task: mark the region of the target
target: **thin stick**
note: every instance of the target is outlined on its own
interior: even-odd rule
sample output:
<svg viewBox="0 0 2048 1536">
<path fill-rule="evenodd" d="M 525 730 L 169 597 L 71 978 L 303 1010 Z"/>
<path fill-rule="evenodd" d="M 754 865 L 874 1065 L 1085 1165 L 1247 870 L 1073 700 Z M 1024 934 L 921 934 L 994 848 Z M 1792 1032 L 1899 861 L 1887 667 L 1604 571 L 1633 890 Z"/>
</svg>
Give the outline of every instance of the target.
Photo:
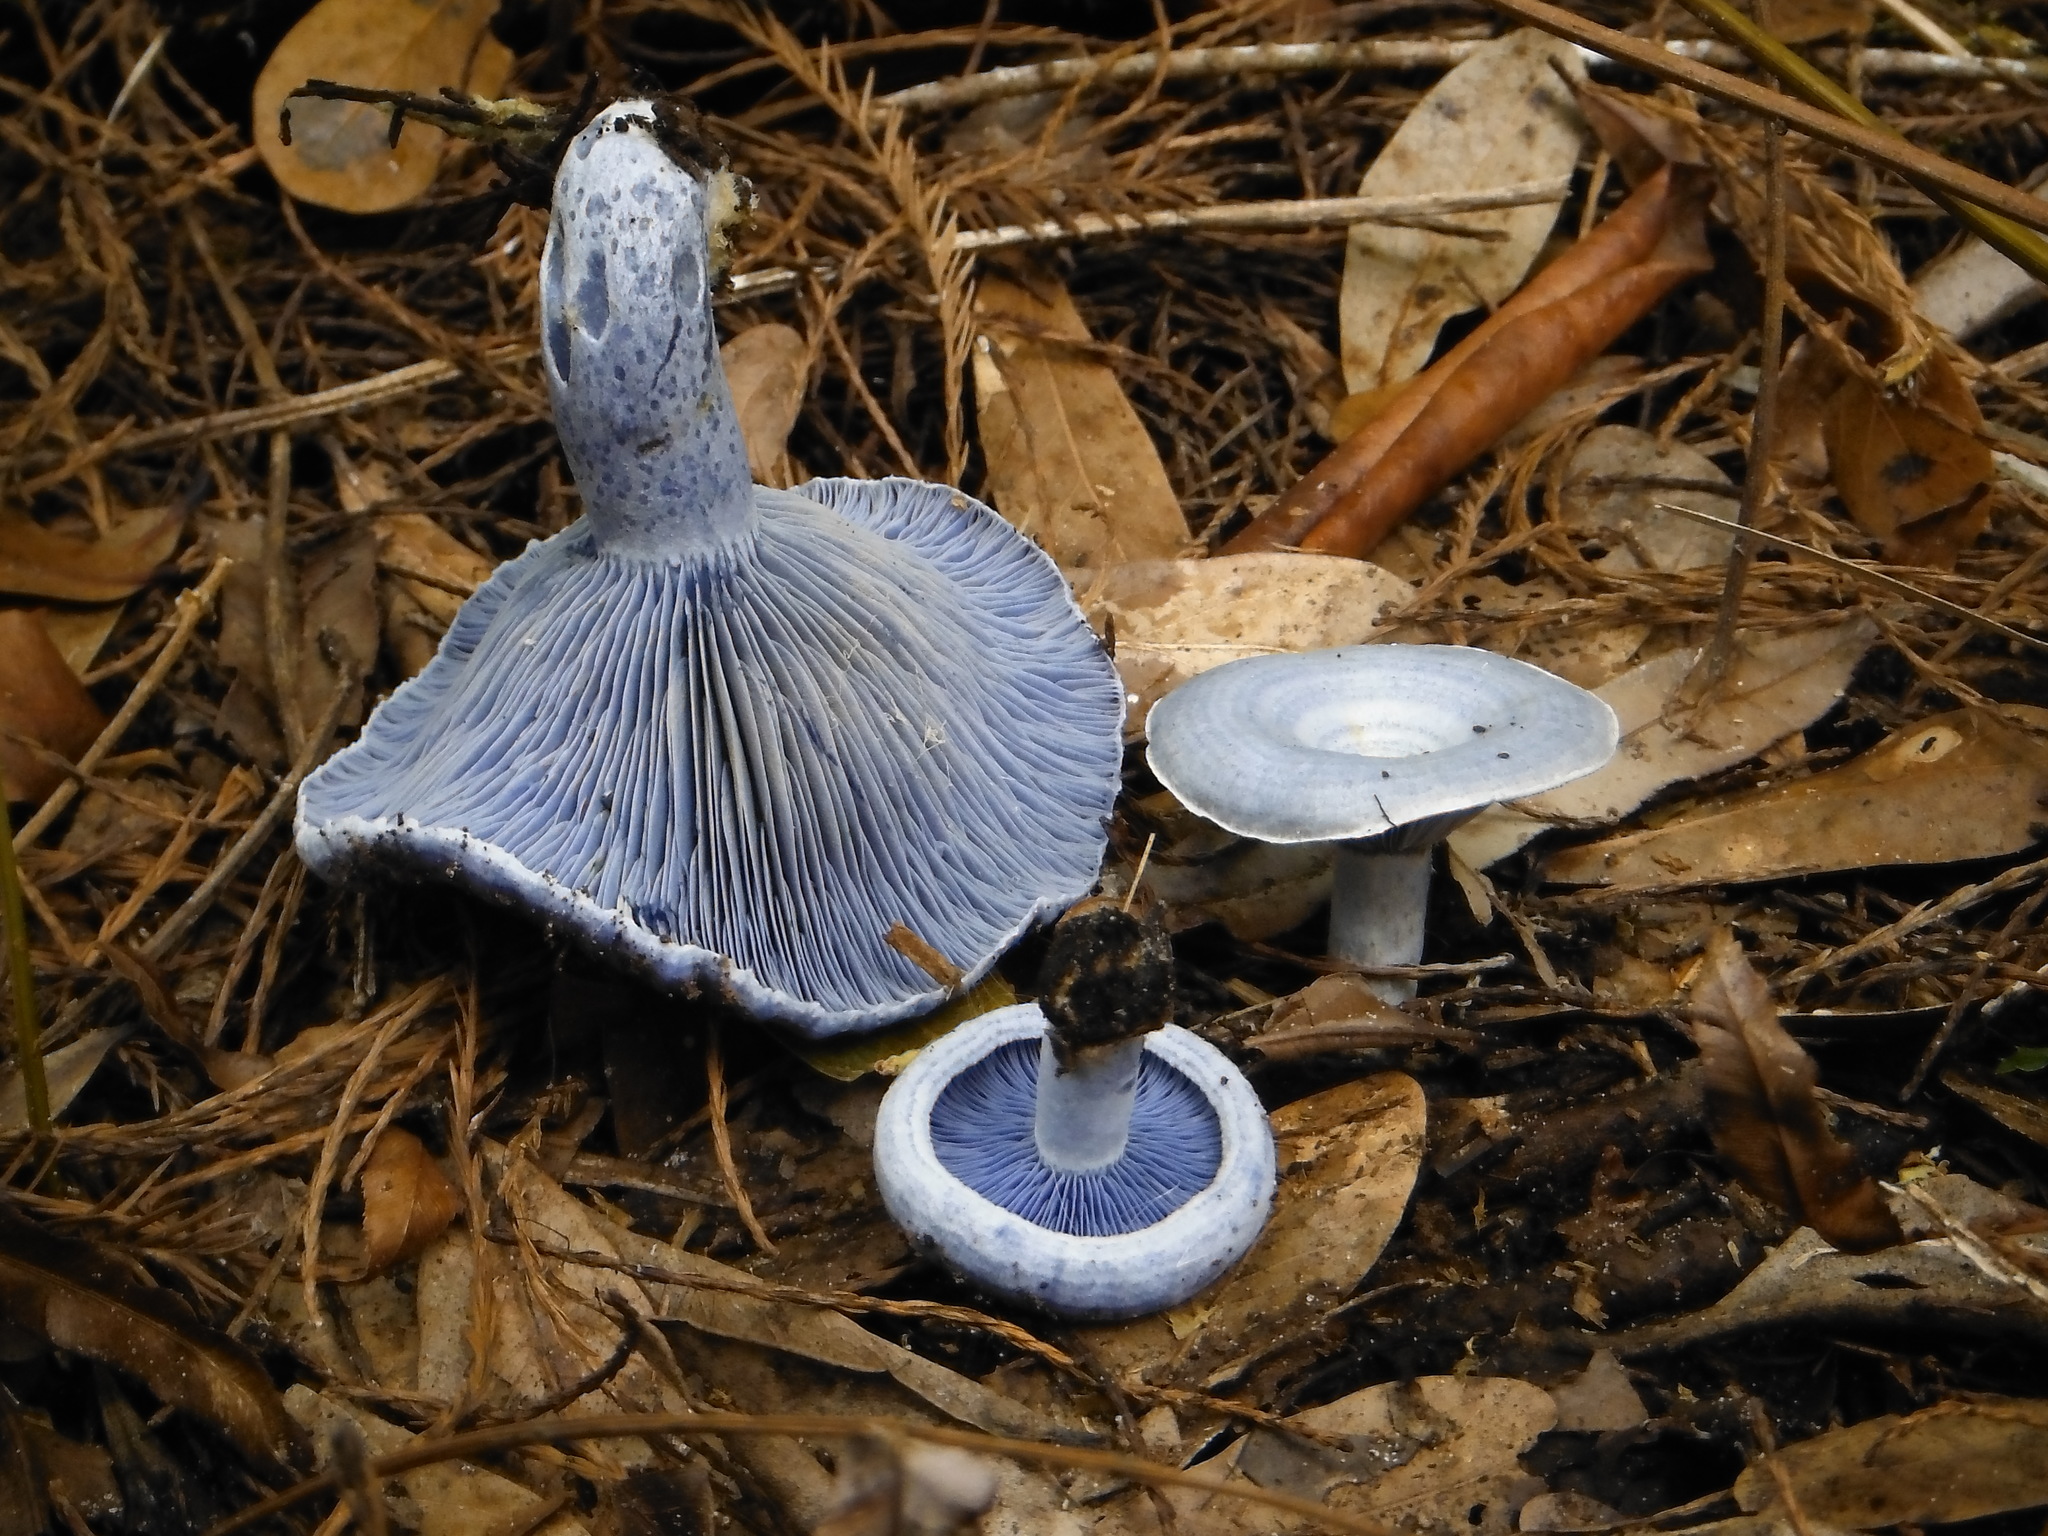
<svg viewBox="0 0 2048 1536">
<path fill-rule="evenodd" d="M 1561 202 L 1569 190 L 1568 177 L 1516 182 L 1485 190 L 1395 197 L 1340 197 L 1284 199 L 1153 210 L 1132 214 L 1078 214 L 1066 219 L 959 232 L 956 248 L 969 252 L 1033 244 L 1161 232 L 1246 231 L 1285 232 Z M 1476 239 L 1499 233 L 1473 231 Z"/>
<path fill-rule="evenodd" d="M 400 399 L 462 376 L 463 369 L 452 361 L 432 359 L 328 389 L 177 421 L 141 430 L 117 428 L 54 468 L 24 484 L 23 491 L 30 494 L 59 484 L 108 457 L 307 424 Z M 535 348 L 530 342 L 487 349 L 482 355 L 487 361 L 509 363 L 533 355 Z"/>
<path fill-rule="evenodd" d="M 1895 148 L 1907 142 L 1858 98 L 1723 0 L 1680 0 L 1689 10 L 1747 53 L 1805 102 L 1892 141 Z M 2048 245 L 2034 229 L 2041 227 L 2035 219 L 1996 206 L 1966 188 L 1926 174 L 1924 168 L 1894 164 L 1901 175 L 1950 214 L 1959 223 L 2037 278 L 2048 282 Z M 2001 183 L 1989 182 L 2004 192 L 2012 191 Z"/>
<path fill-rule="evenodd" d="M 2048 203 L 1919 148 L 1888 129 L 1874 128 L 1673 53 L 1653 43 L 1592 22 L 1542 0 L 1488 0 L 1497 9 L 1548 32 L 1673 83 L 1766 118 L 1777 117 L 1812 138 L 1866 158 L 1925 189 L 1936 188 L 1996 212 L 2031 229 L 2048 229 Z"/>
<path fill-rule="evenodd" d="M 1062 59 L 998 69 L 930 82 L 877 97 L 868 109 L 879 120 L 893 111 L 905 116 L 974 105 L 997 99 L 1084 87 L 1098 87 L 1258 73 L 1274 74 L 1372 69 L 1395 70 L 1451 67 L 1476 51 L 1475 43 L 1460 41 L 1385 39 L 1350 43 L 1277 44 L 1139 52 L 1111 58 Z"/>
<path fill-rule="evenodd" d="M 1651 504 L 1659 510 L 1766 542 L 1790 552 L 1805 555 L 1838 570 L 1966 622 L 1980 626 L 1991 633 L 2034 650 L 2048 652 L 2048 641 L 2001 623 L 1963 605 L 1947 600 L 1869 565 L 1808 546 L 1796 540 L 1758 529 L 1744 529 L 1741 524 L 1675 504 L 1656 501 Z"/>
<path fill-rule="evenodd" d="M 25 852 L 78 794 L 82 783 L 112 751 L 138 714 L 156 693 L 181 656 L 222 585 L 232 561 L 225 557 L 218 558 L 199 584 L 177 598 L 175 627 L 157 656 L 100 735 L 76 763 L 74 775 L 56 787 L 11 842 L 15 852 Z"/>
<path fill-rule="evenodd" d="M 1488 45 L 1488 40 L 1379 39 L 1360 42 L 1285 44 L 1183 49 L 1169 54 L 1162 72 L 1157 53 L 1145 52 L 1114 58 L 1063 59 L 987 71 L 925 83 L 875 98 L 870 109 L 878 118 L 893 110 L 908 116 L 1080 85 L 1083 89 L 1146 83 L 1159 74 L 1170 80 L 1374 70 L 1390 72 L 1452 68 Z M 2048 60 L 1958 56 L 1905 49 L 1870 49 L 1865 52 L 1865 78 L 2041 81 L 2048 78 Z M 1746 67 L 1750 61 L 1738 49 L 1712 39 L 1670 39 L 1662 45 L 1668 53 L 1728 69 Z M 1830 48 L 1817 55 L 1831 67 L 1839 67 L 1843 50 Z"/>
<path fill-rule="evenodd" d="M 1128 914 L 1151 857 L 1157 840 L 1157 832 L 1148 835 L 1146 843 L 1132 877 L 1131 883 L 1121 906 L 1123 912 Z"/>
<path fill-rule="evenodd" d="M 715 1155 L 724 1183 L 743 1224 L 755 1243 L 764 1253 L 773 1254 L 777 1249 L 756 1216 L 739 1174 L 732 1151 L 726 1115 L 726 1084 L 722 1054 L 721 1028 L 715 1023 L 711 1026 L 706 1054 L 709 1120 Z"/>
<path fill-rule="evenodd" d="M 1972 57 L 1968 49 L 1929 15 L 1907 0 L 1878 0 L 1879 5 L 1917 34 L 1940 54 L 1959 59 L 1968 59 Z"/>
<path fill-rule="evenodd" d="M 1765 124 L 1766 176 L 1766 243 L 1758 389 L 1753 403 L 1744 484 L 1737 517 L 1743 530 L 1731 542 L 1719 610 L 1712 638 L 1680 693 L 1697 703 L 1711 696 L 1723 678 L 1733 654 L 1744 588 L 1757 546 L 1748 531 L 1754 529 L 1771 487 L 1770 457 L 1781 376 L 1786 249 L 1786 209 L 1784 193 L 1784 124 L 1774 117 Z"/>
<path fill-rule="evenodd" d="M 1478 191 L 1394 197 L 1329 197 L 1229 203 L 1111 215 L 1083 213 L 1064 219 L 959 231 L 952 238 L 955 251 L 969 253 L 1025 246 L 1158 234 L 1248 231 L 1287 233 L 1371 223 L 1420 223 L 1480 241 L 1500 238 L 1498 230 L 1441 224 L 1440 216 L 1561 202 L 1569 187 L 1568 179 L 1524 181 Z M 725 297 L 752 298 L 797 287 L 806 273 L 794 267 L 759 268 L 731 278 Z"/>
<path fill-rule="evenodd" d="M 0 928 L 4 928 L 8 957 L 8 973 L 15 1033 L 17 1070 L 23 1083 L 29 1125 L 32 1135 L 39 1138 L 47 1134 L 51 1123 L 47 1081 L 39 1040 L 40 1033 L 33 988 L 33 976 L 19 872 L 16 864 L 4 782 L 0 782 Z"/>
<path fill-rule="evenodd" d="M 2048 875 L 2048 858 L 2012 867 L 1986 881 L 1957 889 L 1937 900 L 1923 903 L 1888 925 L 1875 930 L 1850 943 L 1796 967 L 1782 979 L 1792 987 L 1883 948 L 1935 922 L 1951 916 L 1968 907 Z"/>
<path fill-rule="evenodd" d="M 1390 1527 L 1368 1516 L 1338 1510 L 1316 1500 L 1260 1486 L 1248 1479 L 1220 1483 L 1208 1468 L 1191 1471 L 1116 1452 L 1024 1440 L 946 1426 L 855 1415 L 706 1413 L 580 1415 L 529 1421 L 430 1440 L 423 1437 L 403 1450 L 371 1460 L 370 1473 L 379 1480 L 445 1461 L 477 1461 L 533 1445 L 655 1436 L 772 1436 L 814 1438 L 868 1438 L 886 1434 L 1042 1466 L 1093 1470 L 1157 1486 L 1178 1488 L 1284 1511 L 1348 1536 L 1390 1536 Z M 213 1526 L 205 1536 L 231 1536 L 315 1495 L 341 1487 L 338 1475 L 332 1467 Z"/>
</svg>

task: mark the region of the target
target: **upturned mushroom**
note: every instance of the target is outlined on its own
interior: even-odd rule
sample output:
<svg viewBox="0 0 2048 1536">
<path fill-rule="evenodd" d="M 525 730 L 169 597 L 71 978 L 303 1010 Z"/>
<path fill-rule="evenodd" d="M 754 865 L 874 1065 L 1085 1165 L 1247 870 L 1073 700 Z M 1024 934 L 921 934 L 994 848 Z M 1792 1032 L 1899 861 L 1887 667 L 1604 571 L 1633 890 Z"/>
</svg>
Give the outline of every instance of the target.
<svg viewBox="0 0 2048 1536">
<path fill-rule="evenodd" d="M 1099 898 L 1083 904 L 1056 928 L 1041 979 L 1042 1000 L 983 1014 L 922 1049 L 884 1097 L 875 1132 L 877 1186 L 893 1218 L 920 1245 L 983 1290 L 1073 1318 L 1138 1316 L 1183 1302 L 1221 1275 L 1251 1247 L 1269 1214 L 1276 1180 L 1275 1150 L 1266 1113 L 1245 1078 L 1211 1045 L 1172 1024 L 1172 956 L 1163 932 Z"/>
<path fill-rule="evenodd" d="M 332 879 L 369 865 L 447 880 L 526 910 L 663 987 L 713 989 L 752 1013 L 814 1038 L 883 1025 L 921 1011 L 982 974 L 1022 931 L 1086 893 L 1095 878 L 1119 776 L 1122 696 L 1115 674 L 1050 560 L 987 508 L 949 487 L 906 480 L 815 479 L 794 492 L 755 486 L 717 353 L 709 294 L 734 191 L 664 107 L 628 100 L 601 112 L 573 141 L 559 171 L 541 275 L 542 359 L 561 443 L 585 504 L 582 520 L 498 568 L 459 613 L 429 667 L 386 699 L 355 742 L 308 779 L 299 797 L 296 843 L 307 864 Z"/>
<path fill-rule="evenodd" d="M 1202 674 L 1154 705 L 1147 722 L 1149 764 L 1162 785 L 1191 810 L 1236 835 L 1271 843 L 1333 843 L 1336 849 L 1328 951 L 1337 959 L 1368 968 L 1412 966 L 1421 960 L 1433 846 L 1488 804 L 1544 792 L 1594 771 L 1611 758 L 1619 738 L 1617 717 L 1599 697 L 1534 666 L 1473 647 L 1385 644 L 1246 658 Z M 1414 997 L 1414 980 L 1382 977 L 1367 984 L 1390 1003 Z"/>
</svg>

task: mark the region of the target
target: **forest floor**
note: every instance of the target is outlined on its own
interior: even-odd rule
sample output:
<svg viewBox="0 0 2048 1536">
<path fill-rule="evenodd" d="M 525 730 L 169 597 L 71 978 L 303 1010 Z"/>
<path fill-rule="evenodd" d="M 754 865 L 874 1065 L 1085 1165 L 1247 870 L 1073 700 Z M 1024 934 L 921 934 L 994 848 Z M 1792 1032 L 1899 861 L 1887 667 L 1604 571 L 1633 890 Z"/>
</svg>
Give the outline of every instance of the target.
<svg viewBox="0 0 2048 1536">
<path fill-rule="evenodd" d="M 1842 149 L 1827 110 L 1775 95 L 1714 1 L 1582 6 L 1593 52 L 1530 29 L 1531 0 L 1224 0 L 1216 5 L 740 4 L 735 0 L 12 1 L 0 18 L 0 762 L 15 835 L 14 1040 L 0 1074 L 0 1534 L 410 1528 L 438 1536 L 758 1532 L 1433 1532 L 2038 1530 L 2048 1498 L 2048 712 L 2048 312 L 2039 283 L 1958 226 L 1954 202 L 2048 168 L 2040 13 L 1962 0 L 1759 0 L 1759 20 L 1901 134 Z M 913 475 L 979 495 L 1053 556 L 1125 679 L 1130 743 L 1101 889 L 1140 897 L 1174 935 L 1180 1019 L 1243 1068 L 1275 1120 L 1282 1180 L 1273 1224 L 1237 1270 L 1167 1316 L 1079 1327 L 979 1295 L 915 1252 L 881 1206 L 870 1162 L 877 1103 L 907 1053 L 965 1015 L 1035 993 L 1041 937 L 938 1017 L 874 1038 L 798 1048 L 709 1000 L 660 996 L 522 918 L 440 885 L 326 884 L 291 849 L 297 785 L 429 658 L 460 604 L 495 566 L 579 515 L 540 366 L 539 270 L 552 159 L 590 110 L 644 91 L 689 97 L 753 195 L 716 313 L 757 479 Z M 1535 662 L 1609 701 L 1624 744 L 1592 779 L 1476 817 L 1439 849 L 1416 998 L 1392 1007 L 1325 953 L 1330 851 L 1246 844 L 1194 817 L 1148 771 L 1139 733 L 1149 704 L 1219 661 L 1371 641 L 1459 643 Z M 309 80 L 528 102 L 452 136 L 419 104 L 391 146 L 384 107 L 300 98 L 281 142 L 283 95 Z M 1993 236 L 2048 271 L 2026 196 Z"/>
</svg>

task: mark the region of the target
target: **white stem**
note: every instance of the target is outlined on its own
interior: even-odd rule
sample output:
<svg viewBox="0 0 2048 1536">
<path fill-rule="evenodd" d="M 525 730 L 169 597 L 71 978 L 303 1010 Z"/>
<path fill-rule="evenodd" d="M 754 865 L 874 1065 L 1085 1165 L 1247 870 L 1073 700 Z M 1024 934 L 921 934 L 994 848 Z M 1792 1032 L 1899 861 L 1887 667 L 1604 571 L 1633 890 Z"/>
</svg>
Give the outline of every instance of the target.
<svg viewBox="0 0 2048 1536">
<path fill-rule="evenodd" d="M 1328 946 L 1331 957 L 1365 967 L 1415 965 L 1422 953 L 1433 847 L 1426 846 L 1411 853 L 1362 852 L 1340 846 L 1336 854 Z M 1399 1004 L 1415 997 L 1414 979 L 1368 979 L 1367 988 L 1387 1002 Z"/>
<path fill-rule="evenodd" d="M 1125 1041 L 1084 1051 L 1071 1069 L 1062 1072 L 1049 1036 L 1041 1042 L 1034 1139 L 1047 1166 L 1066 1172 L 1082 1172 L 1102 1167 L 1119 1159 L 1125 1148 L 1145 1038 L 1141 1035 Z"/>
</svg>

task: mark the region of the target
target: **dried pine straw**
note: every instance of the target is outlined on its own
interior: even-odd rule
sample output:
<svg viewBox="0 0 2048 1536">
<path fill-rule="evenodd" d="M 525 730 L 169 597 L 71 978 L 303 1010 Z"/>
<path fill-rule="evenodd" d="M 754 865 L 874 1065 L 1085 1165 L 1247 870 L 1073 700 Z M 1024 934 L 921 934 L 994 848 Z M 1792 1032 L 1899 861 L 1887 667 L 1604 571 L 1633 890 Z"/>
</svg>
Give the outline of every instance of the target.
<svg viewBox="0 0 2048 1536">
<path fill-rule="evenodd" d="M 480 1254 L 496 1197 L 480 1170 L 486 1137 L 541 1159 L 584 1103 L 552 1094 L 551 956 L 517 925 L 444 893 L 358 895 L 310 881 L 287 847 L 291 790 L 397 679 L 389 636 L 363 677 L 308 585 L 363 534 L 422 516 L 487 563 L 565 527 L 580 510 L 549 425 L 535 345 L 543 214 L 496 196 L 500 175 L 474 147 L 453 146 L 427 205 L 368 221 L 282 203 L 237 122 L 254 69 L 207 58 L 240 45 L 204 18 L 172 29 L 144 0 L 16 7 L 0 56 L 0 516 L 102 533 L 171 510 L 186 528 L 163 572 L 122 607 L 90 681 L 116 723 L 16 836 L 46 1052 L 105 1028 L 130 1029 L 80 1108 L 48 1141 L 0 1124 L 6 1198 L 39 1219 L 129 1246 L 216 1321 L 244 1328 L 279 1282 L 315 1295 L 353 1262 L 330 1247 L 376 1139 L 400 1120 L 440 1128 Z M 969 374 L 975 274 L 1021 258 L 963 250 L 960 232 L 1264 201 L 1345 197 L 1435 72 L 1394 51 L 1279 74 L 1141 62 L 1261 45 L 1407 41 L 1448 57 L 1500 28 L 1476 5 L 1308 7 L 1236 0 L 1112 38 L 1013 23 L 964 3 L 923 33 L 894 32 L 871 4 L 778 15 L 718 0 L 594 0 L 523 53 L 514 89 L 566 108 L 588 69 L 696 92 L 759 202 L 735 271 L 797 273 L 785 291 L 726 303 L 728 332 L 779 320 L 805 337 L 807 389 L 789 452 L 799 475 L 909 473 L 981 487 Z M 1029 253 L 1061 277 L 1154 439 L 1199 551 L 1269 502 L 1327 449 L 1342 230 L 1104 238 Z M 1623 340 L 1641 368 L 1505 446 L 1430 506 L 1380 554 L 1418 587 L 1397 636 L 1553 653 L 1615 626 L 1648 625 L 1666 646 L 1703 642 L 1723 593 L 1720 571 L 1602 570 L 1557 520 L 1570 453 L 1599 421 L 1633 422 L 1739 470 L 1749 423 L 1747 312 L 1682 294 Z M 1806 758 L 1756 761 L 1684 792 L 1690 798 L 1808 773 L 1941 708 L 2042 698 L 2038 660 L 1957 618 L 1957 607 L 2034 634 L 2048 632 L 2048 502 L 2000 483 L 1987 532 L 1948 570 L 1884 567 L 1925 600 L 1764 548 L 1741 591 L 1741 634 L 1790 633 L 1862 611 L 1885 639 Z M 2003 883 L 1985 871 L 1696 893 L 1680 901 L 1740 920 L 1789 1007 L 1931 1011 L 1948 1022 L 2048 968 L 2048 935 L 2036 920 L 2048 867 L 2027 864 Z M 1792 259 L 1899 322 L 1903 349 L 1942 347 L 1969 381 L 2000 446 L 2039 461 L 2047 389 L 1931 334 L 1915 320 L 1887 240 L 1926 258 L 1946 232 L 1915 197 L 1795 141 Z M 1599 986 L 1600 953 L 1638 897 L 1494 887 L 1522 956 L 1424 998 L 1433 1023 L 1474 1028 L 1539 1016 L 1638 1018 Z M 2040 157 L 2043 108 L 2018 86 L 1910 73 L 1894 59 L 1865 71 L 1866 98 L 1917 137 L 2009 181 Z M 729 1189 L 740 1216 L 709 1218 L 691 1246 L 768 1257 L 804 1217 L 799 1202 L 748 1177 L 748 1094 L 783 1073 L 735 1050 L 672 1164 Z M 1882 559 L 1825 486 L 1784 482 L 1765 528 L 1848 562 Z M 1758 239 L 1759 127 L 1713 110 L 1700 131 L 1741 241 Z M 1087 58 L 1040 96 L 936 88 L 890 107 L 889 93 L 956 75 L 971 55 L 980 67 Z M 375 580 L 387 606 L 412 588 L 469 589 L 389 555 Z M 1254 947 L 1204 954 L 1207 1011 Z M 1581 173 L 1561 228 L 1619 200 Z M 1827 336 L 1795 291 L 1792 315 L 1854 369 L 1871 365 Z M 760 1295 L 818 1298 L 767 1268 Z M 415 601 L 402 621 L 434 637 L 441 622 Z M 941 1304 L 902 1301 L 897 1315 L 946 1320 Z M 1035 1342 L 1023 1353 L 1077 1371 L 1069 1354 Z M 1134 858 L 1147 830 L 1130 817 L 1116 833 Z M 1451 961 L 1510 947 L 1495 929 Z M 445 1421 L 479 1410 L 475 1379 Z"/>
</svg>

